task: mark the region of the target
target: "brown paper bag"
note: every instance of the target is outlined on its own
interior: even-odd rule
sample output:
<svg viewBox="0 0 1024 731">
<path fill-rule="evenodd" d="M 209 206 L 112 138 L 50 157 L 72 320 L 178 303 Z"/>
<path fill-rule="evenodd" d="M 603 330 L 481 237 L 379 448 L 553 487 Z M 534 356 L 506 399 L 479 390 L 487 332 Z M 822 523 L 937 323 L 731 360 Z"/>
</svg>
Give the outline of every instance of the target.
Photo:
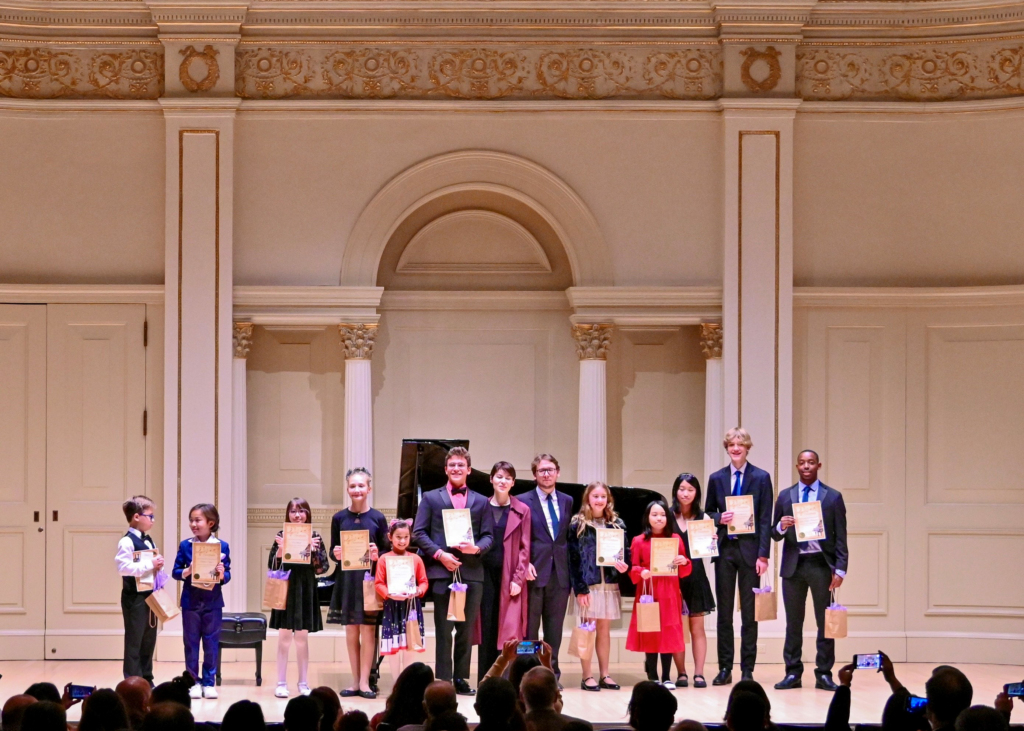
<svg viewBox="0 0 1024 731">
<path fill-rule="evenodd" d="M 642 603 L 642 601 L 638 601 L 635 606 L 635 611 L 637 618 L 637 632 L 661 632 L 660 619 L 660 606 L 658 602 L 654 602 Z M 653 580 L 646 580 L 643 585 L 641 599 L 645 596 L 649 596 L 653 599 Z"/>
<path fill-rule="evenodd" d="M 272 578 L 268 576 L 265 582 L 263 601 L 263 605 L 267 608 L 274 610 L 285 610 L 287 605 L 289 579 Z"/>
<path fill-rule="evenodd" d="M 831 605 L 826 610 L 826 621 L 824 634 L 825 638 L 836 639 L 846 638 L 848 625 L 847 622 L 848 614 L 846 608 L 836 602 L 835 594 L 833 592 Z"/>
<path fill-rule="evenodd" d="M 408 606 L 410 611 L 407 615 L 406 627 L 407 647 L 408 651 L 421 652 L 426 651 L 419 628 L 419 614 L 417 609 L 415 600 L 409 600 Z"/>
<path fill-rule="evenodd" d="M 364 612 L 377 612 L 383 610 L 383 601 L 376 590 L 373 576 L 370 572 L 366 572 L 362 583 Z"/>
<path fill-rule="evenodd" d="M 465 621 L 465 612 L 466 596 L 468 585 L 461 582 L 461 574 L 457 568 L 453 574 L 453 582 L 449 586 L 450 591 L 447 612 L 447 617 L 448 621 Z"/>
<path fill-rule="evenodd" d="M 569 655 L 587 661 L 591 660 L 595 648 L 596 634 L 593 620 L 587 620 L 584 612 L 575 623 L 571 635 L 568 650 Z"/>
<path fill-rule="evenodd" d="M 777 619 L 777 594 L 772 589 L 770 585 L 766 585 L 762 579 L 762 588 L 754 590 L 755 594 L 755 621 L 768 621 Z"/>
<path fill-rule="evenodd" d="M 176 592 L 174 586 L 170 583 L 163 586 L 160 590 L 153 591 L 145 600 L 153 613 L 160 621 L 165 623 L 177 617 L 180 613 L 177 602 Z"/>
</svg>

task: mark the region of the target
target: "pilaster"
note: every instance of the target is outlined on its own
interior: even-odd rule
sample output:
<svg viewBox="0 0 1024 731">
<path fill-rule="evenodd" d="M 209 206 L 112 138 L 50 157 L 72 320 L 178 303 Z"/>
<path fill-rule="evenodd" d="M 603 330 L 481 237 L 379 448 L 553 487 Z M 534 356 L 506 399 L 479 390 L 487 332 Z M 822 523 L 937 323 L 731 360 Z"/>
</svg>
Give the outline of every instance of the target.
<svg viewBox="0 0 1024 731">
<path fill-rule="evenodd" d="M 377 323 L 343 323 L 338 326 L 345 355 L 345 391 L 344 414 L 345 471 L 362 466 L 373 473 L 373 427 L 371 359 L 378 328 Z"/>
<path fill-rule="evenodd" d="M 607 482 L 607 413 L 606 358 L 611 342 L 612 326 L 608 324 L 572 325 L 572 333 L 580 363 L 578 432 L 578 464 L 577 481 L 584 484 L 594 481 Z"/>
</svg>

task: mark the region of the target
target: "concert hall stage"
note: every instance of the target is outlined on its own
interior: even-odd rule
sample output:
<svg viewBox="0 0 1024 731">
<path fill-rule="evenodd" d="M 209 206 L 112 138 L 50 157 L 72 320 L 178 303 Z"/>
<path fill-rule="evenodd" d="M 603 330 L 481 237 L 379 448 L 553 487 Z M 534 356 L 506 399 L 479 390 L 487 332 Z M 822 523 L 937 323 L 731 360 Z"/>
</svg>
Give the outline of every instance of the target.
<svg viewBox="0 0 1024 731">
<path fill-rule="evenodd" d="M 49 681 L 60 687 L 69 682 L 112 688 L 120 679 L 120 661 L 5 661 L 0 686 L 0 701 L 25 690 L 32 682 Z M 193 700 L 193 712 L 197 721 L 219 721 L 230 704 L 244 698 L 260 702 L 267 721 L 281 721 L 287 700 L 275 699 L 276 671 L 272 656 L 263 666 L 263 686 L 255 687 L 253 662 L 225 662 L 218 700 Z M 565 713 L 597 723 L 627 725 L 626 709 L 632 684 L 644 679 L 638 663 L 613 665 L 612 674 L 623 687 L 620 691 L 585 692 L 579 688 L 580 672 L 574 664 L 563 674 Z M 812 686 L 790 691 L 776 691 L 771 686 L 785 675 L 782 664 L 758 665 L 754 677 L 766 687 L 772 706 L 772 720 L 779 724 L 823 724 L 832 694 L 813 689 L 813 675 L 808 669 L 803 680 Z M 707 670 L 708 689 L 685 688 L 674 692 L 679 704 L 677 720 L 688 718 L 711 723 L 721 722 L 730 687 L 715 688 L 709 685 L 714 672 Z M 853 678 L 851 723 L 878 723 L 890 691 L 880 674 L 857 670 Z M 974 685 L 974 703 L 991 704 L 1004 684 L 1024 679 L 1024 666 L 958 664 Z M 349 680 L 346 663 L 310 663 L 310 686 L 328 685 L 337 689 Z M 924 695 L 924 684 L 935 664 L 896 664 L 897 676 L 911 692 Z M 384 708 L 385 699 L 391 687 L 391 678 L 385 669 L 378 700 L 343 699 L 343 708 L 364 710 L 369 717 Z M 157 683 L 167 680 L 184 669 L 178 662 L 159 662 L 155 669 Z M 472 698 L 459 696 L 459 710 L 471 723 L 477 720 Z M 289 681 L 294 694 L 294 661 L 290 666 Z M 78 720 L 78 707 L 69 711 L 69 721 Z M 1018 702 L 1015 714 L 1024 714 Z"/>
</svg>

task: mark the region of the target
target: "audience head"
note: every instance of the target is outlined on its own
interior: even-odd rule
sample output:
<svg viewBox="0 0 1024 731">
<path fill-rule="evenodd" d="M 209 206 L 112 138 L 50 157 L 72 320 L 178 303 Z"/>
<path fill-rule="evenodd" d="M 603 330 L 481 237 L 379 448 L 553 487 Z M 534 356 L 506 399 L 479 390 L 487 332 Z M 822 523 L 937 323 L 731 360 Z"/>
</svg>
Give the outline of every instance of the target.
<svg viewBox="0 0 1024 731">
<path fill-rule="evenodd" d="M 370 727 L 370 720 L 364 712 L 356 710 L 352 710 L 339 715 L 333 728 L 336 731 L 368 731 Z"/>
<path fill-rule="evenodd" d="M 316 700 L 308 696 L 298 696 L 289 700 L 284 713 L 284 731 L 318 731 L 322 713 L 321 707 Z"/>
<path fill-rule="evenodd" d="M 310 696 L 316 700 L 321 705 L 322 715 L 320 726 L 320 731 L 332 731 L 337 720 L 341 709 L 340 698 L 335 690 L 327 686 L 320 686 L 311 691 Z"/>
<path fill-rule="evenodd" d="M 905 710 L 909 693 L 905 691 L 892 694 L 884 706 L 881 721 L 881 731 L 930 731 L 931 727 L 928 721 L 923 714 L 909 713 Z"/>
<path fill-rule="evenodd" d="M 32 696 L 25 694 L 21 694 L 10 697 L 4 704 L 0 716 L 0 727 L 5 731 L 20 731 L 25 709 L 38 701 Z"/>
<path fill-rule="evenodd" d="M 707 729 L 701 722 L 689 719 L 681 721 L 673 727 L 672 731 L 707 731 Z"/>
<path fill-rule="evenodd" d="M 146 713 L 149 709 L 152 689 L 148 681 L 138 676 L 133 676 L 123 680 L 116 686 L 115 691 L 124 703 L 129 718 L 129 728 L 136 729 L 140 728 Z"/>
<path fill-rule="evenodd" d="M 527 672 L 533 668 L 542 666 L 540 659 L 534 653 L 529 655 L 518 655 L 512 662 L 509 671 L 509 679 L 516 691 L 518 696 L 520 691 L 522 679 Z"/>
<path fill-rule="evenodd" d="M 731 695 L 728 713 L 725 721 L 729 731 L 762 731 L 767 727 L 766 718 L 767 711 L 764 701 L 757 694 L 747 691 L 740 691 Z"/>
<path fill-rule="evenodd" d="M 112 689 L 104 688 L 95 691 L 83 701 L 81 717 L 78 727 L 79 731 L 118 731 L 129 728 L 129 721 L 127 711 L 123 701 Z"/>
<path fill-rule="evenodd" d="M 195 727 L 194 719 L 189 708 L 175 701 L 167 701 L 153 703 L 143 723 L 142 731 L 194 731 Z"/>
<path fill-rule="evenodd" d="M 22 731 L 67 731 L 66 713 L 64 707 L 58 702 L 46 700 L 34 703 L 26 707 L 22 719 Z"/>
<path fill-rule="evenodd" d="M 427 719 L 438 717 L 448 712 L 457 710 L 457 699 L 454 686 L 450 682 L 443 680 L 435 680 L 426 687 L 423 698 L 423 706 Z"/>
<path fill-rule="evenodd" d="M 527 712 L 542 710 L 553 710 L 559 695 L 557 679 L 552 671 L 545 667 L 535 667 L 527 672 L 523 677 L 520 687 L 520 694 Z"/>
<path fill-rule="evenodd" d="M 399 675 L 388 699 L 383 719 L 396 729 L 404 725 L 422 724 L 426 717 L 423 700 L 426 688 L 434 681 L 434 674 L 431 668 L 421 662 L 414 662 L 406 667 Z"/>
<path fill-rule="evenodd" d="M 53 683 L 45 682 L 39 682 L 31 685 L 26 689 L 25 694 L 33 697 L 39 701 L 46 701 L 61 704 L 61 694 Z"/>
<path fill-rule="evenodd" d="M 221 723 L 221 731 L 265 731 L 266 727 L 265 719 L 261 706 L 257 703 L 246 699 L 238 701 L 230 706 L 224 716 Z"/>
<path fill-rule="evenodd" d="M 467 722 L 464 716 L 453 710 L 449 710 L 435 717 L 428 718 L 423 731 L 469 731 Z"/>
<path fill-rule="evenodd" d="M 480 724 L 494 729 L 507 728 L 519 728 L 523 726 L 519 709 L 516 689 L 510 681 L 500 677 L 492 677 L 486 679 L 479 685 L 474 707 L 480 719 Z"/>
<path fill-rule="evenodd" d="M 973 696 L 973 689 L 971 683 L 961 671 L 951 666 L 944 665 L 936 667 L 926 684 L 927 711 L 926 716 L 934 729 L 954 725 L 960 713 L 970 707 Z"/>
<path fill-rule="evenodd" d="M 752 693 L 761 699 L 765 708 L 765 728 L 771 724 L 771 705 L 767 695 L 763 687 L 757 682 L 753 680 L 742 680 L 733 686 L 727 704 L 725 720 L 727 720 L 729 711 L 734 697 L 737 693 L 744 692 Z"/>
<path fill-rule="evenodd" d="M 637 683 L 634 687 L 627 709 L 629 716 L 629 724 L 632 728 L 647 731 L 668 731 L 672 725 L 678 704 L 672 692 L 657 682 L 647 680 Z"/>
<path fill-rule="evenodd" d="M 187 671 L 172 680 L 158 685 L 152 689 L 150 701 L 151 706 L 168 702 L 177 703 L 189 709 L 191 708 L 191 701 L 188 690 L 195 684 L 195 680 Z"/>
<path fill-rule="evenodd" d="M 992 707 L 981 705 L 976 705 L 966 709 L 959 714 L 955 722 L 955 731 L 1007 731 L 1009 725 L 1006 717 L 999 711 Z"/>
</svg>

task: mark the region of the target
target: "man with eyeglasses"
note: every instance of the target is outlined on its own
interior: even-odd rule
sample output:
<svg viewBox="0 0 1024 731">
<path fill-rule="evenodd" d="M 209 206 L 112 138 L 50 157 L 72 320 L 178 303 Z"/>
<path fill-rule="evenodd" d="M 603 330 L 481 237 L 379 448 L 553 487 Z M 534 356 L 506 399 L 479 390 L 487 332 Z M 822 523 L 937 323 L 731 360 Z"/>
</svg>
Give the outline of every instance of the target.
<svg viewBox="0 0 1024 731">
<path fill-rule="evenodd" d="M 559 473 L 559 463 L 552 455 L 544 453 L 536 456 L 531 465 L 536 484 L 536 489 L 517 497 L 530 508 L 532 533 L 530 550 L 531 556 L 527 578 L 530 582 L 527 638 L 537 640 L 542 621 L 545 641 L 551 646 L 552 666 L 556 676 L 560 676 L 558 654 L 571 585 L 569 572 L 567 538 L 569 522 L 572 516 L 572 497 L 555 489 Z"/>
<path fill-rule="evenodd" d="M 154 570 L 159 571 L 164 566 L 164 558 L 157 552 L 152 555 L 152 560 L 140 560 L 140 551 L 156 551 L 155 541 L 146 533 L 155 525 L 154 502 L 144 495 L 138 495 L 123 503 L 122 509 L 129 524 L 128 532 L 119 541 L 115 561 L 118 572 L 122 579 L 121 606 L 125 630 L 124 635 L 123 674 L 125 678 L 139 676 L 153 684 L 153 658 L 157 636 L 156 623 L 150 621 L 150 609 L 145 600 L 153 591 L 138 591 L 135 580 Z"/>
</svg>

